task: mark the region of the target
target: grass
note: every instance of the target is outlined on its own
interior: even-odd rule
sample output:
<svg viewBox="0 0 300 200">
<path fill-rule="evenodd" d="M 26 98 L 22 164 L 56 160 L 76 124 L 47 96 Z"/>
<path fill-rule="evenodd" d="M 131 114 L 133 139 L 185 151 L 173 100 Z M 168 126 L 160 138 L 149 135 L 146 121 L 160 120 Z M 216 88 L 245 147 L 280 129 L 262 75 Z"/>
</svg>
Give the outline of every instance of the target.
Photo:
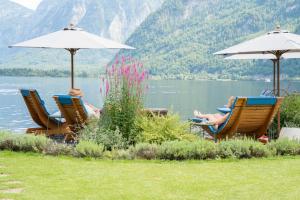
<svg viewBox="0 0 300 200">
<path fill-rule="evenodd" d="M 186 161 L 182 162 L 172 161 L 129 161 L 95 160 L 82 159 L 67 157 L 56 157 L 25 153 L 18 153 L 3 151 L 0 155 L 0 174 L 6 174 L 10 176 L 0 178 L 0 190 L 11 188 L 21 188 L 25 190 L 18 194 L 6 194 L 0 193 L 0 199 L 48 199 L 54 200 L 59 199 L 150 199 L 242 199 L 299 199 L 300 195 L 299 185 L 300 179 L 300 157 L 286 157 L 262 159 L 210 161 Z M 17 184 L 8 185 L 7 181 L 21 181 Z"/>
</svg>

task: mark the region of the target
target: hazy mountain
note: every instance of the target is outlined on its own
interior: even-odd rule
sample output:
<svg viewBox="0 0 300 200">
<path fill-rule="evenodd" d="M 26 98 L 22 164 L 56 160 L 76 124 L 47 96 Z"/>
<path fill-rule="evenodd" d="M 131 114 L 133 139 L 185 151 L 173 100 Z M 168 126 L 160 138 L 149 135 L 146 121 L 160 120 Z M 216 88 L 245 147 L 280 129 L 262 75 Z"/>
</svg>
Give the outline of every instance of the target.
<svg viewBox="0 0 300 200">
<path fill-rule="evenodd" d="M 145 0 L 67 0 L 43 0 L 38 7 L 35 12 L 23 14 L 11 6 L 6 6 L 7 11 L 15 14 L 15 16 L 22 15 L 26 16 L 22 22 L 22 26 L 15 27 L 15 21 L 13 18 L 5 20 L 5 26 L 10 27 L 10 33 L 5 40 L 5 44 L 1 44 L 2 48 L 10 44 L 62 29 L 70 23 L 75 24 L 88 31 L 105 37 L 120 41 L 126 40 L 131 34 L 144 20 L 149 14 L 159 8 L 164 0 L 153 0 L 149 1 Z M 68 53 L 63 50 L 45 50 L 37 49 L 33 50 L 19 49 L 10 49 L 4 48 L 3 53 L 5 56 L 0 57 L 1 67 L 40 67 L 41 64 L 45 68 L 57 68 L 69 64 L 69 58 Z M 81 50 L 76 57 L 77 61 L 83 65 L 95 67 L 110 59 L 112 55 L 111 52 L 95 51 L 91 51 Z M 8 0 L 0 0 L 6 4 L 10 4 Z M 3 32 L 1 28 L 0 32 Z"/>
<path fill-rule="evenodd" d="M 166 0 L 159 10 L 149 16 L 131 36 L 126 43 L 135 47 L 138 49 L 131 53 L 133 56 L 140 57 L 149 68 L 152 74 L 164 75 L 177 74 L 201 74 L 207 78 L 207 73 L 224 78 L 229 77 L 238 77 L 247 75 L 271 75 L 272 69 L 272 63 L 269 61 L 254 62 L 226 61 L 212 54 L 217 51 L 242 41 L 265 33 L 274 29 L 278 23 L 283 29 L 287 29 L 293 32 L 300 33 L 300 0 L 294 0 L 285 1 L 263 0 Z M 283 62 L 283 72 L 291 76 L 300 76 L 299 62 L 294 60 Z"/>
<path fill-rule="evenodd" d="M 29 17 L 33 12 L 33 11 L 17 4 L 9 1 L 7 0 L 0 0 L 0 56 L 5 53 L 4 52 L 6 48 L 7 50 L 7 45 L 16 40 L 17 39 L 17 35 L 22 35 L 22 28 Z M 5 47 L 4 49 L 2 48 Z"/>
</svg>

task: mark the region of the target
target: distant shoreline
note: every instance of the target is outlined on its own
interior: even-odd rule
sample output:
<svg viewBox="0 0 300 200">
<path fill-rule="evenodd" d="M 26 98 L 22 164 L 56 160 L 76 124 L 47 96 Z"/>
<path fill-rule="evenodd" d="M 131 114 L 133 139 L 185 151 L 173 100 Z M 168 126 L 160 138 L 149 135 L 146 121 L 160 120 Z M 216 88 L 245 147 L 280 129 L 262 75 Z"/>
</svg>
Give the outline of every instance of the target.
<svg viewBox="0 0 300 200">
<path fill-rule="evenodd" d="M 271 78 L 266 76 L 266 77 L 262 76 L 256 77 L 241 76 L 238 78 L 223 78 L 224 75 L 216 74 L 172 74 L 170 75 L 150 75 L 150 80 L 195 80 L 199 81 L 203 80 L 204 81 L 208 80 L 219 81 L 259 81 L 272 82 Z M 4 69 L 0 69 L 0 76 L 3 77 L 42 77 L 61 78 L 65 78 L 70 77 L 70 71 L 64 70 L 56 70 L 58 69 L 48 70 L 33 69 L 25 68 L 6 68 Z M 96 78 L 102 75 L 84 71 L 75 72 L 75 77 L 88 78 Z M 282 77 L 281 80 L 292 81 L 300 81 L 300 77 Z"/>
</svg>

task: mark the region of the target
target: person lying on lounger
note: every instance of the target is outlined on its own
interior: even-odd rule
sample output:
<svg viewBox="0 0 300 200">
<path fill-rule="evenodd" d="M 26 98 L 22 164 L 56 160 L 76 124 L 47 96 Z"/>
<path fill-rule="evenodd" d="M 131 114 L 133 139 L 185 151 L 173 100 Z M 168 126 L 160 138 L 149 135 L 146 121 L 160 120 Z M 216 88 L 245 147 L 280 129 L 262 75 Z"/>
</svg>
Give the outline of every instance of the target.
<svg viewBox="0 0 300 200">
<path fill-rule="evenodd" d="M 89 117 L 94 117 L 99 118 L 100 116 L 100 109 L 99 109 L 91 104 L 86 102 L 87 101 L 82 101 L 84 102 L 84 106 L 87 112 Z M 84 96 L 82 91 L 79 89 L 78 89 L 72 88 L 74 89 L 70 89 L 69 94 L 71 96 L 78 96 L 82 97 Z"/>
<path fill-rule="evenodd" d="M 219 125 L 220 125 L 225 122 L 227 118 L 229 115 L 229 113 L 225 114 L 215 113 L 217 114 L 203 114 L 200 112 L 196 110 L 194 110 L 194 116 L 197 118 L 203 118 L 208 120 L 208 122 L 213 124 L 215 129 L 218 129 Z M 226 106 L 224 107 L 230 108 L 234 102 L 235 98 L 236 97 L 231 96 L 228 100 L 228 102 Z"/>
</svg>

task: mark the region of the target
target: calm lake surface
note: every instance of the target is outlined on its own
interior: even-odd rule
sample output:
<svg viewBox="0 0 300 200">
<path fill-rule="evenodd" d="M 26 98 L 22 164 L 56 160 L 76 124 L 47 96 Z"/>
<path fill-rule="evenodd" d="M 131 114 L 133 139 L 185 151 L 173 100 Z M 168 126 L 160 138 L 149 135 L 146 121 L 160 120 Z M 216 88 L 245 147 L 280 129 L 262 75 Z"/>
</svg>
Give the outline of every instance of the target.
<svg viewBox="0 0 300 200">
<path fill-rule="evenodd" d="M 263 89 L 267 89 L 272 87 L 272 83 L 267 83 L 260 81 L 197 81 L 175 80 L 160 80 L 158 81 L 149 81 L 149 88 L 145 100 L 145 107 L 162 107 L 170 109 L 179 114 L 183 120 L 187 119 L 192 116 L 193 110 L 197 109 L 205 113 L 212 113 L 216 112 L 216 108 L 225 105 L 229 96 L 240 96 L 259 95 Z M 36 88 L 45 102 L 50 113 L 58 110 L 51 96 L 57 94 L 66 94 L 70 86 L 70 78 L 26 77 L 0 77 L 0 129 L 12 130 L 18 132 L 24 132 L 29 127 L 36 127 L 28 112 L 22 97 L 19 92 L 19 88 Z M 99 91 L 100 85 L 100 80 L 89 78 L 75 78 L 75 84 L 76 88 L 81 88 L 84 92 L 86 101 L 101 108 L 103 101 Z M 300 82 L 287 82 L 282 81 L 282 87 L 291 91 L 300 91 Z"/>
</svg>

